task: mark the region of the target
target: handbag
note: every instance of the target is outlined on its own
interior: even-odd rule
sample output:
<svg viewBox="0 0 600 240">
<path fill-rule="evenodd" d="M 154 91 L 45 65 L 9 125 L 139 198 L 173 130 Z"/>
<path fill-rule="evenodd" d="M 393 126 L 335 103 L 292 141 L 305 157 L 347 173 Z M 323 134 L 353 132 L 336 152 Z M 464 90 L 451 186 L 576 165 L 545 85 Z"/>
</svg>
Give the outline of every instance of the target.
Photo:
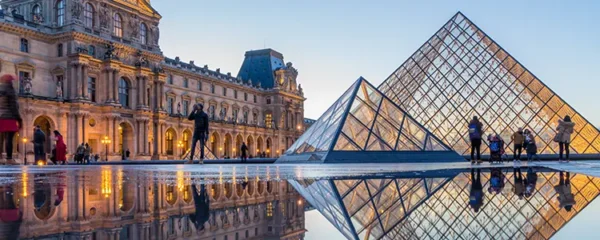
<svg viewBox="0 0 600 240">
<path fill-rule="evenodd" d="M 562 137 L 564 133 L 559 133 L 561 132 L 557 133 L 553 139 L 553 141 L 559 143 L 557 142 L 561 142 L 562 138 Z"/>
</svg>

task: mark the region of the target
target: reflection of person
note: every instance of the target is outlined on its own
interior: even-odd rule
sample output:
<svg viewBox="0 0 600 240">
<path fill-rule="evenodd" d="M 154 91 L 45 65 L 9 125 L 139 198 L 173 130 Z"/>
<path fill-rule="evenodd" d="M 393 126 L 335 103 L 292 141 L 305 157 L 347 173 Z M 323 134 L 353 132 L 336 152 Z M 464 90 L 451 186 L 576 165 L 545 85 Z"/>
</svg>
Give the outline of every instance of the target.
<svg viewBox="0 0 600 240">
<path fill-rule="evenodd" d="M 22 222 L 22 217 L 23 215 L 16 203 L 14 199 L 16 195 L 13 190 L 13 186 L 9 185 L 0 186 L 0 221 L 1 219 L 0 228 L 0 235 L 2 235 L 4 239 L 19 239 L 20 231 L 20 226 Z"/>
<path fill-rule="evenodd" d="M 491 169 L 490 182 L 490 187 L 488 188 L 488 192 L 491 193 L 495 192 L 497 194 L 501 193 L 505 185 L 505 176 L 501 168 L 493 168 Z"/>
<path fill-rule="evenodd" d="M 530 198 L 534 192 L 536 187 L 536 185 L 538 178 L 537 173 L 532 169 L 534 168 L 529 167 L 527 171 L 526 179 L 525 184 L 526 182 L 525 192 L 525 196 L 526 198 Z"/>
<path fill-rule="evenodd" d="M 204 223 L 208 221 L 210 214 L 209 208 L 210 200 L 204 184 L 200 184 L 200 190 L 199 194 L 196 185 L 191 186 L 192 190 L 195 207 L 195 213 L 190 214 L 189 218 L 195 226 L 198 231 L 204 230 Z"/>
<path fill-rule="evenodd" d="M 479 210 L 483 205 L 483 189 L 481 181 L 481 170 L 477 168 L 477 176 L 475 176 L 474 169 L 471 169 L 471 180 L 472 184 L 471 185 L 469 203 L 471 207 L 476 212 L 480 211 Z"/>
<path fill-rule="evenodd" d="M 194 131 L 192 141 L 191 152 L 189 161 L 187 163 L 192 165 L 195 152 L 197 141 L 200 141 L 200 162 L 202 165 L 204 158 L 204 151 L 206 140 L 207 142 L 209 127 L 209 121 L 208 116 L 203 110 L 203 104 L 196 104 L 193 109 L 188 118 L 188 120 L 194 120 Z"/>
<path fill-rule="evenodd" d="M 524 195 L 524 187 L 525 189 L 522 173 L 520 168 L 513 168 L 513 177 L 514 183 L 513 192 L 519 199 L 523 199 Z"/>
<path fill-rule="evenodd" d="M 559 207 L 563 208 L 567 211 L 569 212 L 572 210 L 572 206 L 576 204 L 576 202 L 573 194 L 572 193 L 570 183 L 570 174 L 567 172 L 565 177 L 563 172 L 561 171 L 559 175 L 559 184 L 555 186 L 554 187 L 554 188 L 558 195 L 557 198 L 559 202 Z"/>
</svg>

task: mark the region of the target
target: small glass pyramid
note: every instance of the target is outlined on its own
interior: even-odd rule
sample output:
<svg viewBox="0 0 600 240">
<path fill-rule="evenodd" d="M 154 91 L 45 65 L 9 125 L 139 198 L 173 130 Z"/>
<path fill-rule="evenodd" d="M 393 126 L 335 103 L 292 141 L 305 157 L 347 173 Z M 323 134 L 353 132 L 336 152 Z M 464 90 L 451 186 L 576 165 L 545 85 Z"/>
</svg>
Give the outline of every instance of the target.
<svg viewBox="0 0 600 240">
<path fill-rule="evenodd" d="M 345 162 L 367 161 L 374 162 L 388 162 L 407 161 L 416 162 L 424 160 L 441 161 L 445 160 L 457 161 L 461 158 L 446 145 L 380 92 L 363 78 L 359 78 L 317 121 L 314 125 L 297 140 L 277 162 L 300 161 Z"/>
</svg>

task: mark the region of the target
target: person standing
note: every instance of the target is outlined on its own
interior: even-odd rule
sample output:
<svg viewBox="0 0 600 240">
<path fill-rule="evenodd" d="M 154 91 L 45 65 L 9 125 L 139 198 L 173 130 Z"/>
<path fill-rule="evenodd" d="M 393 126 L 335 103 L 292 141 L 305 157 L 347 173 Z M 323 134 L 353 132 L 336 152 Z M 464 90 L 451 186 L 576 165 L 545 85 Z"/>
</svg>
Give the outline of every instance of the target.
<svg viewBox="0 0 600 240">
<path fill-rule="evenodd" d="M 521 157 L 522 149 L 523 151 L 524 137 L 523 130 L 522 128 L 518 128 L 518 131 L 514 133 L 511 137 L 511 139 L 513 142 L 513 147 L 514 145 L 513 151 L 514 149 L 513 156 L 513 161 L 520 161 Z"/>
<path fill-rule="evenodd" d="M 34 156 L 35 156 L 34 160 L 34 164 L 38 161 L 43 161 L 45 165 L 46 161 L 46 155 L 44 149 L 45 142 L 46 140 L 46 136 L 39 126 L 36 126 L 34 132 L 34 137 L 33 141 L 34 147 Z"/>
<path fill-rule="evenodd" d="M 537 154 L 537 146 L 534 135 L 528 130 L 524 131 L 525 140 L 524 145 L 527 156 L 527 161 L 531 161 L 535 158 L 539 161 L 541 160 Z"/>
<path fill-rule="evenodd" d="M 128 148 L 125 152 L 125 160 L 130 160 L 130 151 Z"/>
<path fill-rule="evenodd" d="M 55 130 L 53 132 L 55 136 L 56 145 L 55 150 L 55 160 L 57 163 L 61 161 L 64 166 L 66 163 L 66 145 L 64 142 L 63 136 L 61 135 L 59 131 Z"/>
<path fill-rule="evenodd" d="M 247 155 L 248 149 L 248 148 L 246 144 L 244 143 L 246 142 L 242 142 L 242 144 L 240 148 L 241 152 L 241 157 L 242 163 L 246 162 L 248 158 L 248 153 Z"/>
<path fill-rule="evenodd" d="M 75 160 L 77 164 L 82 164 L 83 162 L 84 157 L 85 153 L 85 145 L 84 143 L 80 143 L 82 144 L 78 146 L 76 150 L 76 153 Z"/>
<path fill-rule="evenodd" d="M 189 161 L 186 163 L 193 164 L 193 160 L 195 152 L 197 142 L 200 141 L 200 164 L 202 164 L 204 159 L 204 150 L 206 141 L 207 141 L 209 129 L 209 121 L 208 116 L 203 110 L 203 104 L 196 104 L 193 109 L 188 118 L 190 121 L 194 120 L 194 131 L 192 141 L 191 152 Z"/>
<path fill-rule="evenodd" d="M 570 152 L 569 147 L 571 139 L 571 135 L 574 131 L 575 123 L 571 121 L 570 115 L 569 117 L 568 115 L 563 118 L 558 120 L 558 127 L 556 128 L 557 132 L 556 136 L 554 137 L 554 141 L 559 143 L 559 162 L 566 160 L 567 162 L 571 161 L 569 156 Z M 563 152 L 565 152 L 565 158 L 563 158 Z"/>
<path fill-rule="evenodd" d="M 16 78 L 12 75 L 7 74 L 0 77 L 0 133 L 2 133 L 4 140 L 6 156 L 6 164 L 15 165 L 19 164 L 13 159 L 13 139 L 15 135 L 22 127 L 22 119 L 19 112 L 19 107 L 15 90 L 12 83 Z"/>
<path fill-rule="evenodd" d="M 481 122 L 479 121 L 477 116 L 474 116 L 472 120 L 470 122 L 468 126 L 469 130 L 469 136 L 471 143 L 471 163 L 475 163 L 476 159 L 478 163 L 482 163 L 481 159 L 480 152 L 482 140 L 483 132 L 482 130 L 483 126 Z M 475 151 L 477 154 L 477 158 L 475 158 Z"/>
<path fill-rule="evenodd" d="M 84 157 L 84 163 L 85 163 L 89 164 L 90 162 L 91 152 L 91 148 L 88 143 L 85 144 Z"/>
</svg>

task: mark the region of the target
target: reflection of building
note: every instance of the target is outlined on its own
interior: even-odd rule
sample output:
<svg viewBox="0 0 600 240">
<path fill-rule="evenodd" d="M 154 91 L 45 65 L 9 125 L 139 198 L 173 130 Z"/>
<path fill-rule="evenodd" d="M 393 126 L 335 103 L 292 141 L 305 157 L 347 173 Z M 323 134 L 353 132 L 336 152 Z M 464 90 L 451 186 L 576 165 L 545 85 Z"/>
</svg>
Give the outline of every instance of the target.
<svg viewBox="0 0 600 240">
<path fill-rule="evenodd" d="M 304 203 L 298 193 L 286 182 L 250 180 L 245 190 L 240 183 L 207 184 L 206 188 L 210 198 L 210 215 L 203 231 L 198 231 L 189 219 L 189 214 L 195 213 L 194 201 L 187 176 L 180 172 L 170 180 L 165 180 L 157 183 L 142 179 L 129 179 L 135 173 L 104 169 L 98 176 L 73 174 L 68 176 L 59 174 L 37 175 L 27 175 L 22 181 L 12 185 L 16 190 L 19 207 L 24 215 L 20 233 L 20 238 L 64 237 L 68 239 L 222 239 L 304 239 Z M 56 208 L 53 204 L 56 198 L 56 190 L 60 187 L 65 188 L 64 199 Z M 57 179 L 63 185 L 56 183 Z"/>
<path fill-rule="evenodd" d="M 291 145 L 303 130 L 303 91 L 296 81 L 298 73 L 291 63 L 285 63 L 282 54 L 270 49 L 247 52 L 238 77 L 189 62 L 182 62 L 179 57 L 165 59 L 158 44 L 160 32 L 158 27 L 161 17 L 148 1 L 113 0 L 72 1 L 66 0 L 8 0 L 1 2 L 0 19 L 1 45 L 0 74 L 16 74 L 20 80 L 15 85 L 21 94 L 20 105 L 24 122 L 23 132 L 31 140 L 32 125 L 41 125 L 47 134 L 52 130 L 58 130 L 65 136 L 68 151 L 74 151 L 80 142 L 89 142 L 96 153 L 103 153 L 105 147 L 100 141 L 106 136 L 112 141 L 108 145 L 109 159 L 120 159 L 119 153 L 126 149 L 130 149 L 132 159 L 177 159 L 190 147 L 193 125 L 181 115 L 188 115 L 195 103 L 202 103 L 213 120 L 209 145 L 217 156 L 237 156 L 242 141 L 247 142 L 253 156 L 262 151 L 268 156 L 275 156 Z"/>
<path fill-rule="evenodd" d="M 415 177 L 387 178 L 363 178 L 332 180 L 290 180 L 291 184 L 337 228 L 349 239 L 441 239 L 445 237 L 451 239 L 461 238 L 470 239 L 549 239 L 567 223 L 587 206 L 600 192 L 600 179 L 579 174 L 571 176 L 571 189 L 576 201 L 570 213 L 559 206 L 558 195 L 553 188 L 559 181 L 559 172 L 545 171 L 537 173 L 538 179 L 531 197 L 522 199 L 512 193 L 514 186 L 512 169 L 503 169 L 507 180 L 502 194 L 491 194 L 486 192 L 489 186 L 489 173 L 482 173 L 482 179 L 484 195 L 482 208 L 477 213 L 470 209 L 469 203 L 470 173 L 431 174 L 425 173 Z"/>
<path fill-rule="evenodd" d="M 473 116 L 479 116 L 483 123 L 485 132 L 500 134 L 507 142 L 508 150 L 512 152 L 511 135 L 519 126 L 530 130 L 536 135 L 539 152 L 546 154 L 557 154 L 559 148 L 557 143 L 553 141 L 559 119 L 569 114 L 576 125 L 571 144 L 572 153 L 585 154 L 596 154 L 600 152 L 600 139 L 598 129 L 589 122 L 508 53 L 467 18 L 459 12 L 453 17 L 433 36 L 377 88 L 407 111 L 432 132 L 460 154 L 465 154 L 469 150 L 470 144 L 466 133 L 468 122 Z M 483 144 L 483 150 L 487 149 L 487 145 Z"/>
<path fill-rule="evenodd" d="M 389 162 L 408 161 L 412 162 L 429 161 L 463 161 L 465 160 L 420 124 L 416 120 L 365 80 L 361 77 L 317 120 L 315 124 L 302 135 L 277 162 L 298 162 L 313 161 L 329 163 L 368 162 Z"/>
</svg>

